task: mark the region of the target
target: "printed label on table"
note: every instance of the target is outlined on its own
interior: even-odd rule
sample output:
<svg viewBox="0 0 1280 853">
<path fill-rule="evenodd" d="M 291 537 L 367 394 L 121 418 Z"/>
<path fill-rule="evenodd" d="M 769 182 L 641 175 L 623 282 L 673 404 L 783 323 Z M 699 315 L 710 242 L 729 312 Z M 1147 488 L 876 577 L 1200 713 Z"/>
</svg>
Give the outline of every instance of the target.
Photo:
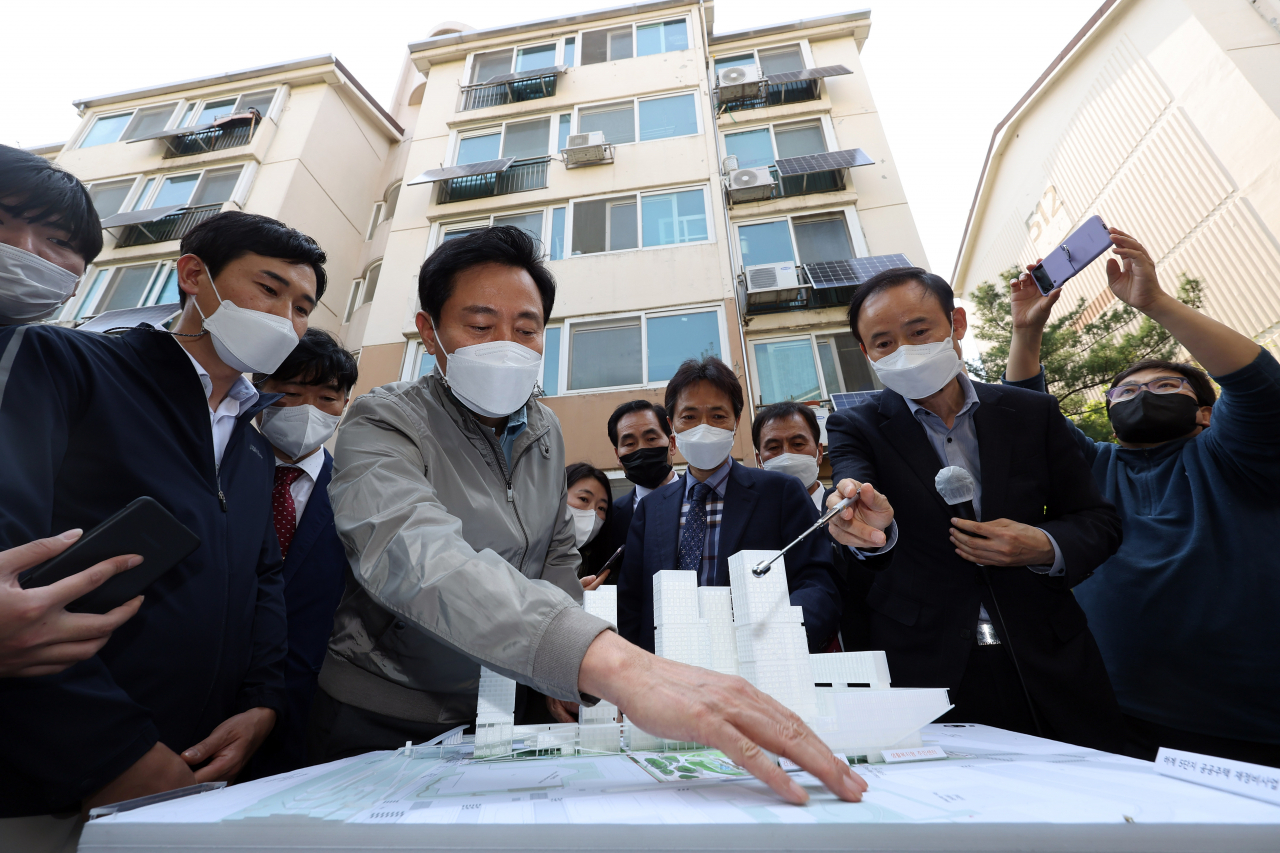
<svg viewBox="0 0 1280 853">
<path fill-rule="evenodd" d="M 1218 758 L 1161 747 L 1155 761 L 1155 769 L 1159 774 L 1280 805 L 1280 769 L 1234 760 Z"/>
<path fill-rule="evenodd" d="M 931 745 L 919 747 L 883 750 L 882 755 L 886 763 L 893 763 L 943 759 L 947 758 L 947 754 L 940 746 Z"/>
</svg>

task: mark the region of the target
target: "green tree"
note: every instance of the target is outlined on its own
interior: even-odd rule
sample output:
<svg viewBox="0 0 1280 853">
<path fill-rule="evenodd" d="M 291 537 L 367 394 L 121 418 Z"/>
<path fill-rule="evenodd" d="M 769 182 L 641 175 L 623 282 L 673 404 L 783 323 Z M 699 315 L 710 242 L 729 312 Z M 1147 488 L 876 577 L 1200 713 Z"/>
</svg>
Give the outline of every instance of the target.
<svg viewBox="0 0 1280 853">
<path fill-rule="evenodd" d="M 1134 362 L 1147 358 L 1173 360 L 1180 346 L 1167 330 L 1132 307 L 1118 301 L 1088 322 L 1081 322 L 1087 303 L 1082 296 L 1074 307 L 1046 325 L 1043 336 L 1041 356 L 1049 392 L 1058 398 L 1062 411 L 1094 440 L 1112 440 L 1112 431 L 1101 396 L 1115 374 Z M 992 345 L 978 360 L 969 362 L 969 373 L 984 382 L 999 382 L 1007 363 L 1013 330 L 1009 296 L 1009 282 L 1018 276 L 1020 268 L 1012 267 L 1000 274 L 1000 282 L 983 282 L 970 297 L 975 309 L 974 337 Z M 1202 282 L 1183 273 L 1179 279 L 1177 298 L 1194 309 L 1203 306 Z"/>
</svg>

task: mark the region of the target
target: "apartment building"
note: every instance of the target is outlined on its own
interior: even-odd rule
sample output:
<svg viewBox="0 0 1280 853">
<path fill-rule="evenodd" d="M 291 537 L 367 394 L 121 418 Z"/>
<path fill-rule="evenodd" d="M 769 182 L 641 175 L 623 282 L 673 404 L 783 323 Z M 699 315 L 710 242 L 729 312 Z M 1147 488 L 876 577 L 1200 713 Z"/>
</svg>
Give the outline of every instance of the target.
<svg viewBox="0 0 1280 853">
<path fill-rule="evenodd" d="M 960 293 L 997 278 L 1001 270 L 1042 257 L 1087 218 L 1099 213 L 1106 222 L 1138 236 L 1154 256 L 1165 288 L 1172 291 L 1183 273 L 1203 281 L 1207 313 L 1280 354 L 1280 71 L 1280 2 L 1276 0 L 1107 0 L 996 129 L 955 267 L 954 280 Z M 1059 314 L 1085 298 L 1085 320 L 1094 318 L 1114 302 L 1099 262 L 1069 282 L 1056 310 Z"/>
<path fill-rule="evenodd" d="M 482 30 L 451 21 L 412 44 L 389 107 L 379 106 L 334 57 L 326 56 L 80 101 L 82 123 L 70 143 L 38 150 L 88 182 L 106 230 L 107 247 L 58 321 L 71 324 L 120 308 L 171 306 L 176 299 L 175 261 L 181 234 L 218 210 L 241 209 L 273 216 L 315 237 L 329 254 L 330 286 L 312 323 L 334 331 L 360 358 L 359 393 L 394 380 L 415 378 L 430 369 L 414 324 L 419 266 L 440 243 L 493 224 L 517 224 L 541 240 L 560 289 L 547 331 L 542 389 L 563 424 L 568 459 L 588 461 L 622 477 L 604 427 L 616 405 L 639 396 L 661 402 L 667 381 L 683 360 L 713 353 L 734 367 L 750 399 L 732 456 L 754 465 L 748 424 L 757 407 L 788 398 L 830 408 L 833 395 L 875 388 L 874 378 L 845 324 L 844 306 L 857 282 L 884 265 L 924 264 L 924 255 L 858 55 L 870 31 L 870 12 L 854 12 L 735 33 L 715 33 L 713 2 L 651 0 L 611 9 Z"/>
<path fill-rule="evenodd" d="M 712 2 L 656 1 L 481 31 L 446 23 L 409 48 L 411 69 L 396 94 L 393 113 L 413 112 L 402 174 L 387 181 L 387 199 L 370 212 L 372 251 L 363 284 L 352 290 L 341 327 L 348 345 L 361 351 L 361 386 L 417 377 L 431 368 L 414 328 L 417 270 L 440 243 L 492 224 L 518 224 L 543 241 L 560 290 L 547 331 L 542 388 L 564 427 L 567 455 L 621 475 L 604 427 L 616 405 L 639 396 L 661 402 L 666 382 L 684 359 L 716 354 L 737 370 L 754 408 L 780 399 L 828 402 L 832 393 L 873 388 L 870 371 L 844 325 L 842 309 L 859 273 L 850 260 L 893 255 L 923 264 L 923 253 L 857 56 L 870 27 L 869 12 L 859 12 L 746 32 L 715 35 Z M 754 465 L 748 429 L 743 428 L 732 455 Z M 734 180 L 754 180 L 750 188 L 733 190 Z"/>
<path fill-rule="evenodd" d="M 34 149 L 85 181 L 104 226 L 105 249 L 88 270 L 76 295 L 54 320 L 70 324 L 110 311 L 156 306 L 151 318 L 157 322 L 175 313 L 178 293 L 175 263 L 181 238 L 196 224 L 224 210 L 243 210 L 279 219 L 316 238 L 329 254 L 330 290 L 311 319 L 315 325 L 338 331 L 351 282 L 360 275 L 370 207 L 379 179 L 398 149 L 404 131 L 333 56 L 322 56 L 77 101 L 83 121 L 67 144 Z"/>
</svg>

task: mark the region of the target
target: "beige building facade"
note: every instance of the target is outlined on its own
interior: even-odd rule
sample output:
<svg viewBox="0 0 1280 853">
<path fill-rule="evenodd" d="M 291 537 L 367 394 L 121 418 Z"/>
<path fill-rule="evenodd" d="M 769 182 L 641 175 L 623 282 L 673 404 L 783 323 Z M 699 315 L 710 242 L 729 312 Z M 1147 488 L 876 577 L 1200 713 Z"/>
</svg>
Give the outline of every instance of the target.
<svg viewBox="0 0 1280 853">
<path fill-rule="evenodd" d="M 953 275 L 961 295 L 1013 265 L 1029 263 L 1053 249 L 1069 232 L 1093 214 L 1141 239 L 1156 259 L 1164 287 L 1172 292 L 1183 273 L 1203 281 L 1207 313 L 1280 353 L 1280 76 L 1280 4 L 1272 0 L 1108 0 L 996 130 Z M 1085 298 L 1087 321 L 1113 303 L 1102 263 L 1095 263 L 1068 283 L 1057 313 Z"/>
<path fill-rule="evenodd" d="M 750 420 L 760 406 L 791 398 L 830 410 L 832 396 L 877 387 L 847 327 L 844 308 L 856 282 L 885 264 L 924 264 L 924 255 L 859 57 L 871 26 L 869 11 L 854 12 L 735 33 L 716 33 L 713 2 L 651 0 L 621 7 L 485 30 L 446 22 L 412 45 L 393 96 L 385 110 L 330 56 L 81 101 L 82 125 L 69 143 L 39 150 L 88 183 L 106 227 L 107 246 L 58 320 L 72 325 L 114 309 L 170 304 L 176 297 L 177 240 L 195 223 L 220 210 L 240 209 L 272 216 L 315 237 L 329 254 L 330 288 L 312 320 L 359 354 L 360 392 L 431 369 L 415 328 L 418 271 L 426 256 L 445 241 L 493 224 L 520 225 L 542 241 L 559 287 L 544 354 L 543 399 L 562 421 L 569 460 L 595 463 L 624 485 L 605 425 L 616 405 L 640 397 L 660 402 L 679 362 L 713 353 L 734 367 L 749 401 L 732 455 L 754 466 Z"/>
</svg>

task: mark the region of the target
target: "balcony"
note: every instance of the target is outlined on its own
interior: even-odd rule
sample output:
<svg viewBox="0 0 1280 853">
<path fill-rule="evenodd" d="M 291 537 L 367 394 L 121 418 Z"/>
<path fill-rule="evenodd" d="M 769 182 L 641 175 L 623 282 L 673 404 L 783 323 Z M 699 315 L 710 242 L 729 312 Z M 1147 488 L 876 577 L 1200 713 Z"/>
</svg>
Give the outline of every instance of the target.
<svg viewBox="0 0 1280 853">
<path fill-rule="evenodd" d="M 754 290 L 747 288 L 745 314 L 756 315 L 847 306 L 857 286 L 879 272 L 889 269 L 912 266 L 906 255 L 892 254 L 797 264 L 795 281 L 774 284 L 768 279 L 765 287 Z M 760 269 L 753 266 L 748 272 Z"/>
<path fill-rule="evenodd" d="M 126 247 L 151 244 L 180 239 L 186 235 L 192 228 L 219 213 L 223 206 L 222 202 L 177 210 L 152 221 L 126 225 L 121 232 L 117 245 L 122 248 Z"/>
<path fill-rule="evenodd" d="M 554 66 L 550 68 L 505 75 L 487 82 L 462 87 L 459 108 L 459 112 L 551 97 L 556 94 L 558 77 L 566 71 L 565 66 Z"/>
<path fill-rule="evenodd" d="M 442 204 L 540 189 L 547 187 L 547 174 L 550 155 L 536 158 L 517 160 L 501 171 L 466 175 L 439 180 L 436 202 Z"/>
<path fill-rule="evenodd" d="M 214 128 L 168 139 L 163 158 L 169 159 L 222 150 L 246 145 L 251 141 L 260 123 L 255 122 L 240 125 Z"/>
<path fill-rule="evenodd" d="M 777 167 L 770 167 L 770 173 L 774 181 L 774 189 L 771 199 L 790 197 L 821 193 L 842 191 L 846 189 L 845 169 L 836 169 L 797 175 L 779 176 Z"/>
<path fill-rule="evenodd" d="M 726 101 L 718 105 L 723 112 L 732 112 L 772 106 L 817 100 L 820 95 L 819 79 L 806 79 L 777 83 L 770 83 L 765 85 L 760 95 Z"/>
</svg>

